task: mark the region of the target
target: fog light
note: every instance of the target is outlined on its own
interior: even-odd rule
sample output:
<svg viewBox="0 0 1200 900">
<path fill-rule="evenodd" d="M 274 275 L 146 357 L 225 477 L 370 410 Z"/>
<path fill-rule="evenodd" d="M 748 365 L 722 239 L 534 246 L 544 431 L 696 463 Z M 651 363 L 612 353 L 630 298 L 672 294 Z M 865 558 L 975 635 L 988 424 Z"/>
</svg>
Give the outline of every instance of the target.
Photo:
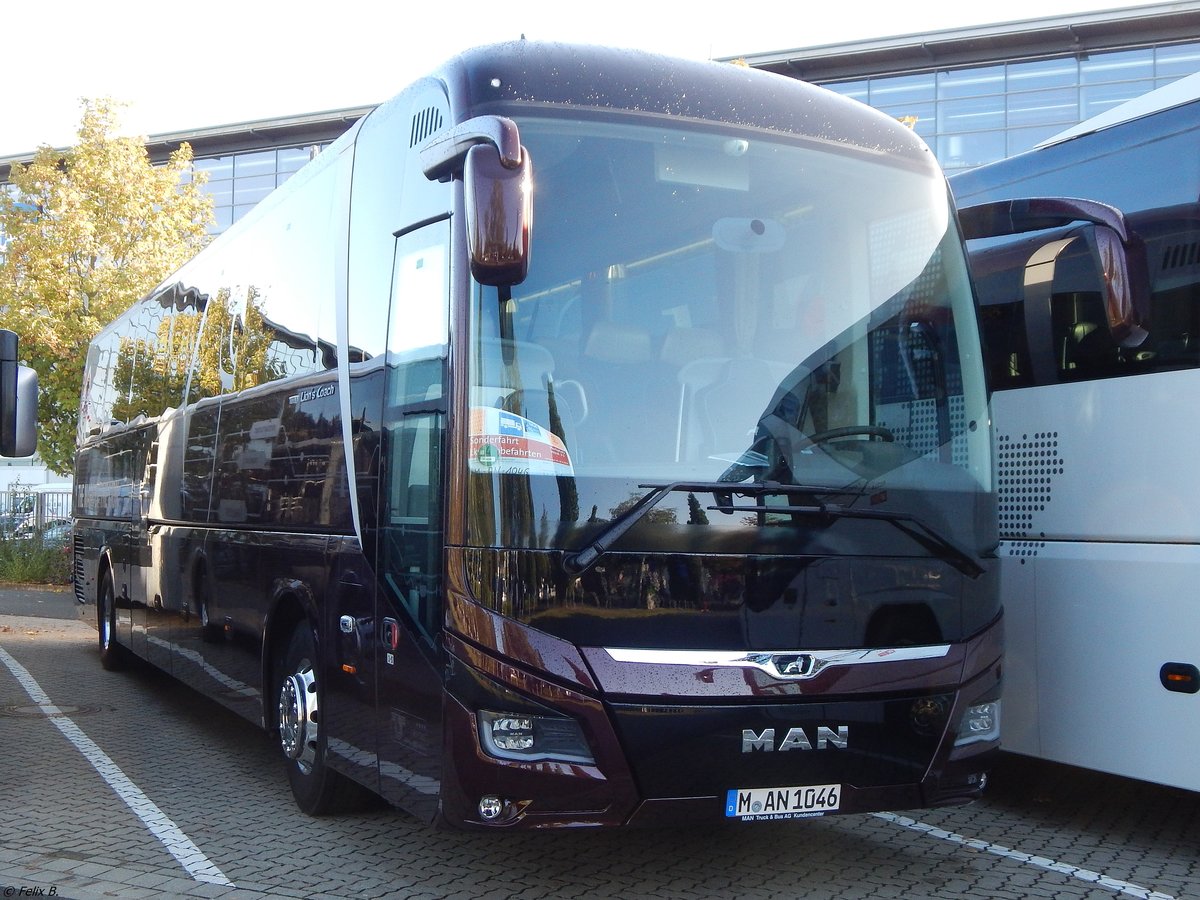
<svg viewBox="0 0 1200 900">
<path fill-rule="evenodd" d="M 504 804 L 500 797 L 492 795 L 488 795 L 481 798 L 479 802 L 478 809 L 480 816 L 486 820 L 494 820 L 503 812 Z"/>
<path fill-rule="evenodd" d="M 567 717 L 538 716 L 507 712 L 478 711 L 479 742 L 486 753 L 496 758 L 528 762 L 545 761 L 556 761 L 594 765 L 594 758 L 577 722 Z"/>
<path fill-rule="evenodd" d="M 955 744 L 959 746 L 977 742 L 996 741 L 1000 739 L 1000 728 L 1001 710 L 1000 701 L 996 700 L 970 706 L 961 719 Z"/>
</svg>

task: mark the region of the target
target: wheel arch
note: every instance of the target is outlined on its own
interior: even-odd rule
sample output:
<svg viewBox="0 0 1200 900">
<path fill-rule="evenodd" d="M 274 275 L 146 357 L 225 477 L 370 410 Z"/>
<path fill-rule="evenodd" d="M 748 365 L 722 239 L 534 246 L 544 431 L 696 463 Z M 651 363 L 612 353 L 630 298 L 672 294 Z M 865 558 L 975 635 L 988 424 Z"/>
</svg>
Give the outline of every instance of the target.
<svg viewBox="0 0 1200 900">
<path fill-rule="evenodd" d="M 100 589 L 106 574 L 111 578 L 115 594 L 119 596 L 120 591 L 116 577 L 116 569 L 112 557 L 112 549 L 110 545 L 105 544 L 100 547 L 97 558 L 94 587 L 94 596 L 91 598 L 94 604 L 98 602 Z"/>
<path fill-rule="evenodd" d="M 276 699 L 272 694 L 275 670 L 295 628 L 302 623 L 306 623 L 313 633 L 318 657 L 322 654 L 322 643 L 319 625 L 320 621 L 316 600 L 308 585 L 296 579 L 280 579 L 272 591 L 264 624 L 261 663 L 263 710 L 263 725 L 270 732 L 276 727 L 273 705 Z"/>
</svg>

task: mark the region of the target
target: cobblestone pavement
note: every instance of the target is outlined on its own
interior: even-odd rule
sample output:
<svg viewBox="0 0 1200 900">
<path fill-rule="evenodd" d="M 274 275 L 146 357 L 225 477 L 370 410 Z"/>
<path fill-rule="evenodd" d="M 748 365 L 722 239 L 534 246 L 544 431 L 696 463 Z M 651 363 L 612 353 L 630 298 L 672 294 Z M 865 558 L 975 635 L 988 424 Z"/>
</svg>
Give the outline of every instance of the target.
<svg viewBox="0 0 1200 900">
<path fill-rule="evenodd" d="M 711 898 L 1029 898 L 1200 897 L 1200 795 L 1012 757 L 995 773 L 987 798 L 973 807 L 699 830 L 551 832 L 532 834 L 442 832 L 389 809 L 315 820 L 298 813 L 263 732 L 149 668 L 104 673 L 96 658 L 94 628 L 70 615 L 58 619 L 0 616 L 0 896 L 53 896 L 92 900 L 99 897 L 538 898 L 612 897 Z"/>
</svg>

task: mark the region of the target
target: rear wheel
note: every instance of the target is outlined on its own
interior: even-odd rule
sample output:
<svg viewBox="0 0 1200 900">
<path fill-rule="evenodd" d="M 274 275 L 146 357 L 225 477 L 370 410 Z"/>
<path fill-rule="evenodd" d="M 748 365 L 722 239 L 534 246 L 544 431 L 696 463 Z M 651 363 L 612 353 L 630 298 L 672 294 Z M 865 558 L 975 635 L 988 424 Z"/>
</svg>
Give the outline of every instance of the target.
<svg viewBox="0 0 1200 900">
<path fill-rule="evenodd" d="M 312 631 L 303 621 L 295 629 L 275 669 L 276 731 L 294 798 L 301 810 L 313 816 L 346 811 L 361 805 L 371 794 L 343 775 L 330 769 L 326 761 L 326 737 L 322 730 L 322 710 L 323 692 L 320 684 L 315 641 Z"/>
<path fill-rule="evenodd" d="M 195 573 L 193 590 L 195 598 L 200 626 L 201 639 L 206 642 L 212 643 L 220 640 L 223 635 L 222 629 L 212 621 L 210 612 L 211 602 L 211 591 L 206 569 L 202 566 Z"/>
<path fill-rule="evenodd" d="M 112 671 L 123 668 L 126 661 L 124 650 L 116 640 L 116 611 L 115 592 L 110 572 L 105 572 L 101 578 L 97 599 L 97 611 L 98 645 L 100 661 L 103 668 Z"/>
</svg>

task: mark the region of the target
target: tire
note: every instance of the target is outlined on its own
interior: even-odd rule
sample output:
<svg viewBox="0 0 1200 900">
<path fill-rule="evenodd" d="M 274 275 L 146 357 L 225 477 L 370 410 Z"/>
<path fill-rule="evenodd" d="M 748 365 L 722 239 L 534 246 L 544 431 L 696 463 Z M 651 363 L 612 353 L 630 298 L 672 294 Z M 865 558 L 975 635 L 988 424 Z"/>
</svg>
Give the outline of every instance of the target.
<svg viewBox="0 0 1200 900">
<path fill-rule="evenodd" d="M 194 592 L 200 626 L 200 633 L 202 641 L 209 643 L 215 643 L 223 639 L 223 628 L 211 621 L 210 610 L 210 605 L 211 590 L 206 569 L 202 567 L 197 570 L 194 581 Z"/>
<path fill-rule="evenodd" d="M 298 807 L 308 815 L 318 816 L 359 809 L 371 795 L 365 788 L 329 768 L 326 762 L 326 736 L 321 728 L 323 692 L 319 679 L 319 665 L 313 633 L 307 623 L 301 622 L 292 633 L 285 649 L 274 668 L 273 683 L 276 702 L 274 709 L 274 734 L 278 740 L 292 792 Z"/>
<path fill-rule="evenodd" d="M 116 598 L 111 573 L 106 571 L 101 579 L 97 596 L 97 619 L 99 656 L 102 667 L 109 671 L 116 671 L 124 668 L 127 661 L 125 650 L 117 641 L 116 628 Z"/>
</svg>

